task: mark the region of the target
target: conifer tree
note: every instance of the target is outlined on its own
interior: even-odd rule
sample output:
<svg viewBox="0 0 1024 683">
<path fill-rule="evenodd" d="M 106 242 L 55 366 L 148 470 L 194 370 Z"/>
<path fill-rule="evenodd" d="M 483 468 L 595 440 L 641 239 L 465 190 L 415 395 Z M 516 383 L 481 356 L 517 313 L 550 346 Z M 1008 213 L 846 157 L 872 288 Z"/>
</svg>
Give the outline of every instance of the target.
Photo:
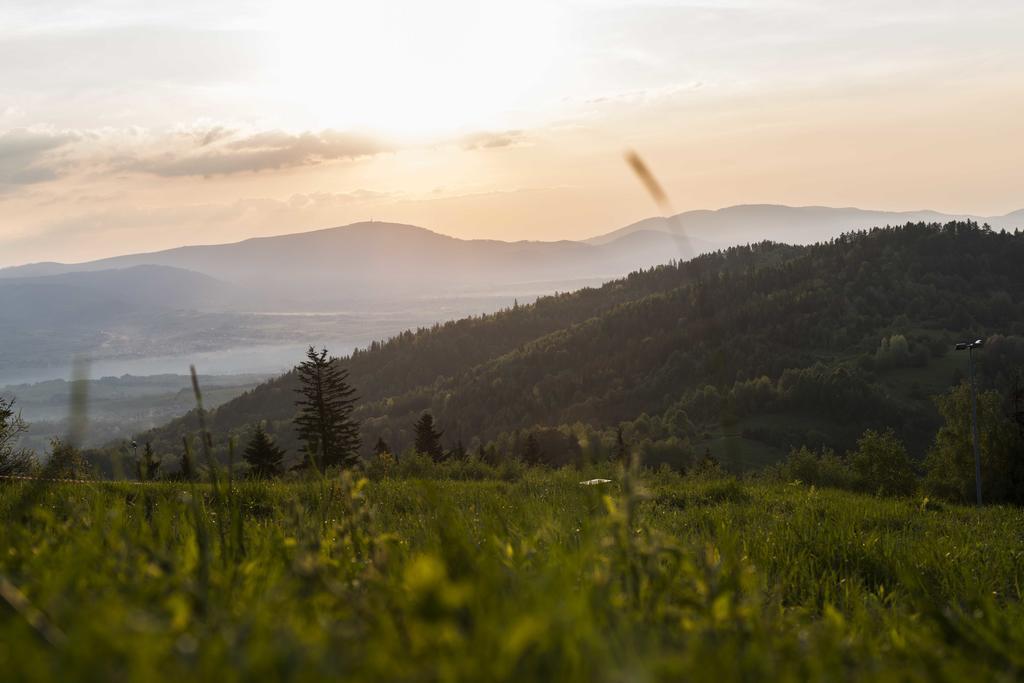
<svg viewBox="0 0 1024 683">
<path fill-rule="evenodd" d="M 443 431 L 436 431 L 432 415 L 428 412 L 424 412 L 414 426 L 415 438 L 414 446 L 416 451 L 429 456 L 436 461 L 442 460 L 444 456 L 443 448 L 440 441 Z"/>
<path fill-rule="evenodd" d="M 540 464 L 542 457 L 542 452 L 537 438 L 535 434 L 531 432 L 527 436 L 523 453 L 523 461 L 530 465 L 535 465 Z"/>
<path fill-rule="evenodd" d="M 318 352 L 311 346 L 307 352 L 307 359 L 297 367 L 301 387 L 297 390 L 303 397 L 296 402 L 300 414 L 294 420 L 298 435 L 306 444 L 308 452 L 315 454 L 317 467 L 322 470 L 330 466 L 339 465 L 347 468 L 357 464 L 360 444 L 359 425 L 352 417 L 356 400 L 355 391 L 347 382 L 348 374 L 336 359 L 328 358 L 326 348 Z"/>
<path fill-rule="evenodd" d="M 191 449 L 188 442 L 188 438 L 183 436 L 182 439 L 183 449 L 179 464 L 179 476 L 186 481 L 192 481 L 196 479 L 196 474 L 191 453 Z"/>
<path fill-rule="evenodd" d="M 378 456 L 392 452 L 388 444 L 384 441 L 382 437 L 379 437 L 377 442 L 374 448 L 374 454 Z"/>
<path fill-rule="evenodd" d="M 628 464 L 629 456 L 628 449 L 624 439 L 622 427 L 618 426 L 616 434 L 616 441 L 615 458 L 617 462 L 624 465 Z"/>
<path fill-rule="evenodd" d="M 451 453 L 452 457 L 457 460 L 464 460 L 468 457 L 468 453 L 463 444 L 461 438 L 457 440 L 456 445 Z"/>
<path fill-rule="evenodd" d="M 258 424 L 251 438 L 243 455 L 244 459 L 250 466 L 251 475 L 258 478 L 270 478 L 278 476 L 282 473 L 285 451 L 276 445 L 266 433 L 262 424 Z"/>
<path fill-rule="evenodd" d="M 152 481 L 156 479 L 159 469 L 161 463 L 160 459 L 155 456 L 151 442 L 145 442 L 143 455 L 136 463 L 138 479 L 141 481 Z"/>
</svg>

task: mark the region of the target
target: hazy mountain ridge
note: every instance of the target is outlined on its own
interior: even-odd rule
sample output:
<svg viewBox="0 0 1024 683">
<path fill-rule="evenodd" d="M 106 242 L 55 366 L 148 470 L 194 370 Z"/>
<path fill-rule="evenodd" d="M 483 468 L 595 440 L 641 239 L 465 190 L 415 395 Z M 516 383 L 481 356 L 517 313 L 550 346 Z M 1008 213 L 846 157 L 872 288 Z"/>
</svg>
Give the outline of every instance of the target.
<svg viewBox="0 0 1024 683">
<path fill-rule="evenodd" d="M 680 253 L 678 244 L 668 242 L 658 233 L 600 246 L 570 241 L 544 242 L 527 241 L 461 240 L 411 225 L 374 222 L 294 234 L 250 239 L 232 244 L 182 247 L 158 252 L 120 256 L 79 264 L 39 264 L 0 270 L 0 278 L 113 269 L 152 264 L 192 270 L 238 286 L 278 302 L 301 300 L 344 302 L 449 294 L 485 286 L 567 281 L 585 278 L 612 278 L 637 268 L 692 256 L 692 252 Z"/>
<path fill-rule="evenodd" d="M 10 302 L 5 308 L 5 314 L 22 310 L 44 311 L 56 306 L 79 307 L 90 298 L 104 303 L 113 311 L 122 311 L 138 306 L 196 309 L 214 308 L 227 302 L 232 294 L 232 288 L 226 283 L 204 274 L 186 269 L 163 265 L 141 264 L 122 268 L 54 273 L 43 275 L 25 275 L 0 279 L 0 295 Z"/>
<path fill-rule="evenodd" d="M 923 222 L 942 223 L 954 220 L 972 220 L 980 224 L 988 224 L 995 229 L 1009 229 L 1024 228 L 1024 208 L 1001 216 L 984 217 L 967 214 L 951 214 L 930 210 L 906 211 L 886 211 L 844 207 L 809 206 L 795 207 L 771 204 L 744 204 L 713 210 L 695 210 L 680 213 L 670 217 L 652 217 L 585 241 L 590 244 L 600 245 L 612 243 L 627 235 L 640 231 L 653 231 L 682 234 L 691 239 L 712 239 L 727 246 L 767 238 L 794 244 L 807 244 L 830 239 L 846 232 L 878 226 Z"/>
</svg>

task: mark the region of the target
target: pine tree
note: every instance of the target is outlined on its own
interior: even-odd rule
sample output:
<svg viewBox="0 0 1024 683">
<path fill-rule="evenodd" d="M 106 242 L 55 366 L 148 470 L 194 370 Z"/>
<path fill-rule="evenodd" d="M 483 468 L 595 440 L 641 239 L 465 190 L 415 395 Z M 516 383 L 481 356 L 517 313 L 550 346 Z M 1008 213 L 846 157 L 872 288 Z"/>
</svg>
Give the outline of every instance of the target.
<svg viewBox="0 0 1024 683">
<path fill-rule="evenodd" d="M 182 440 L 183 448 L 182 455 L 180 459 L 179 470 L 179 476 L 186 481 L 192 481 L 196 479 L 196 474 L 191 453 L 191 449 L 189 445 L 187 437 L 182 436 Z"/>
<path fill-rule="evenodd" d="M 615 460 L 621 464 L 625 465 L 628 463 L 629 455 L 627 446 L 624 439 L 622 427 L 621 426 L 617 428 L 616 439 Z"/>
<path fill-rule="evenodd" d="M 337 359 L 329 359 L 325 348 L 318 352 L 311 346 L 307 352 L 307 359 L 297 367 L 301 388 L 297 390 L 303 397 L 296 402 L 300 414 L 294 420 L 298 435 L 305 443 L 309 452 L 315 454 L 317 467 L 321 470 L 337 465 L 348 468 L 357 464 L 360 444 L 359 424 L 351 417 L 356 400 L 355 391 L 347 382 L 348 374 L 340 365 Z"/>
<path fill-rule="evenodd" d="M 453 459 L 460 460 L 464 460 L 468 457 L 468 453 L 464 446 L 462 441 L 458 438 L 456 445 L 451 453 Z"/>
<path fill-rule="evenodd" d="M 388 444 L 384 441 L 382 437 L 379 437 L 377 442 L 374 448 L 375 455 L 379 456 L 385 454 L 390 454 L 391 450 Z"/>
<path fill-rule="evenodd" d="M 161 463 L 160 459 L 155 456 L 151 442 L 146 442 L 143 455 L 136 463 L 138 478 L 141 481 L 152 481 L 156 479 Z"/>
<path fill-rule="evenodd" d="M 258 478 L 272 478 L 280 475 L 283 470 L 283 461 L 286 453 L 272 441 L 265 431 L 262 424 L 258 424 L 249 442 L 243 455 L 244 459 L 250 466 L 251 475 Z"/>
<path fill-rule="evenodd" d="M 440 441 L 443 431 L 436 431 L 432 415 L 428 412 L 424 412 L 418 421 L 414 424 L 415 439 L 414 446 L 416 451 L 429 456 L 436 461 L 442 460 L 444 456 L 443 448 Z"/>
<path fill-rule="evenodd" d="M 525 445 L 522 458 L 524 462 L 530 465 L 535 465 L 540 464 L 542 457 L 542 452 L 537 438 L 535 434 L 531 432 L 526 439 Z"/>
</svg>

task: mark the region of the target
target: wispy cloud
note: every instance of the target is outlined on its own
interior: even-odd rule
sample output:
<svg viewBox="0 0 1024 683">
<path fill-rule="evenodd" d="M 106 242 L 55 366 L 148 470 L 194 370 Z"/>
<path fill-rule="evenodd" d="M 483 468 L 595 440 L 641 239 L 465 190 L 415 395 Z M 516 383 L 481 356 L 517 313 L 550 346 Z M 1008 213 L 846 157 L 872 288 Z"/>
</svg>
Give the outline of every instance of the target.
<svg viewBox="0 0 1024 683">
<path fill-rule="evenodd" d="M 217 176 L 314 165 L 341 160 L 347 160 L 376 155 L 393 149 L 376 139 L 366 136 L 329 130 L 291 134 L 279 131 L 263 132 L 239 139 L 230 140 L 231 132 L 222 128 L 212 128 L 198 141 L 201 151 L 177 150 L 138 160 L 129 169 L 166 177 L 189 176 Z"/>
<path fill-rule="evenodd" d="M 368 134 L 333 130 L 289 132 L 279 130 L 247 131 L 228 124 L 207 124 L 166 131 L 156 131 L 139 128 L 58 131 L 17 129 L 0 132 L 0 190 L 55 180 L 66 176 L 147 175 L 168 178 L 194 177 L 206 178 L 279 171 L 361 159 L 409 148 Z M 523 129 L 476 132 L 440 141 L 436 145 L 470 152 L 525 144 L 529 136 Z"/>
<path fill-rule="evenodd" d="M 524 143 L 526 135 L 523 130 L 508 130 L 496 132 L 485 131 L 469 134 L 462 139 L 462 147 L 467 150 L 471 150 L 506 147 Z"/>
<path fill-rule="evenodd" d="M 6 186 L 18 186 L 43 182 L 57 178 L 65 164 L 65 160 L 56 152 L 79 138 L 75 133 L 36 131 L 25 129 L 15 129 L 0 134 L 0 192 Z"/>
</svg>

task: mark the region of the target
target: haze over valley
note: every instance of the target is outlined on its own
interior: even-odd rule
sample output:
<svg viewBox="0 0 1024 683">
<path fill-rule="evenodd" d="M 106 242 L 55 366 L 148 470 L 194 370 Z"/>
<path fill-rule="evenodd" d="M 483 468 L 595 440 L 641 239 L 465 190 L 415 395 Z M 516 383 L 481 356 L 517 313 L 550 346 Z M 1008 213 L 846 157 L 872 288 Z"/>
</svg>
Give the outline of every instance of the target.
<svg viewBox="0 0 1024 683">
<path fill-rule="evenodd" d="M 777 241 L 799 244 L 827 240 L 848 231 L 880 225 L 959 218 L 929 211 L 899 213 L 861 210 L 760 205 L 684 213 L 668 218 L 652 218 L 582 242 L 505 242 L 494 240 L 460 240 L 414 226 L 377 222 L 207 246 L 187 246 L 159 252 L 125 255 L 76 264 L 40 263 L 0 269 L 0 295 L 12 302 L 0 323 L 0 384 L 67 378 L 72 358 L 85 357 L 96 365 L 94 371 L 106 375 L 184 372 L 192 361 L 211 373 L 280 372 L 289 368 L 307 343 L 327 345 L 341 354 L 408 329 L 493 311 L 546 294 L 597 285 L 633 271 L 772 236 Z M 1024 213 L 995 217 L 964 216 L 1002 229 L 1024 224 Z"/>
</svg>

